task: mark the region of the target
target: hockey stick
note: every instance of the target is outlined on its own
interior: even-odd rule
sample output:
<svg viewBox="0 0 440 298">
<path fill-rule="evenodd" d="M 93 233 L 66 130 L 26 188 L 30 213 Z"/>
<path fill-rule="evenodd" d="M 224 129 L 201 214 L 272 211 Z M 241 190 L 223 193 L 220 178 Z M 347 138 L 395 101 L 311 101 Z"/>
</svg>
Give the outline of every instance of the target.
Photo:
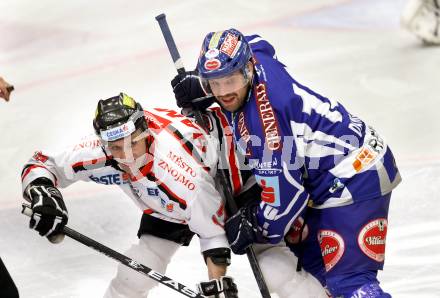
<svg viewBox="0 0 440 298">
<path fill-rule="evenodd" d="M 202 296 L 191 289 L 152 269 L 144 265 L 139 263 L 132 259 L 115 251 L 104 245 L 64 225 L 63 234 L 105 255 L 140 273 L 178 292 L 183 295 L 190 297 L 202 298 Z M 32 211 L 29 205 L 22 203 L 22 213 L 30 217 L 32 216 Z"/>
<path fill-rule="evenodd" d="M 170 31 L 165 14 L 162 13 L 156 17 L 170 53 L 178 73 L 181 74 L 185 72 L 185 69 L 173 37 Z M 252 246 L 251 246 L 246 249 L 246 253 L 260 291 L 263 298 L 271 298 L 270 294 L 262 273 L 259 264 Z M 218 179 L 227 203 L 234 214 L 238 211 L 237 205 L 232 195 L 224 170 L 218 169 L 216 177 Z M 197 122 L 201 127 L 206 128 L 206 125 L 202 115 L 201 111 L 196 109 L 194 113 Z"/>
</svg>

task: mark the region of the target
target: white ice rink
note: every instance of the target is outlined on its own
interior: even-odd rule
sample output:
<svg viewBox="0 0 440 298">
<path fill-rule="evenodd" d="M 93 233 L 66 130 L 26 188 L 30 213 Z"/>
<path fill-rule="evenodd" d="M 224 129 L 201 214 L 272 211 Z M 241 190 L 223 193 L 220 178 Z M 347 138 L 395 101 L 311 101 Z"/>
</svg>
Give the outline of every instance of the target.
<svg viewBox="0 0 440 298">
<path fill-rule="evenodd" d="M 58 245 L 53 245 L 28 228 L 28 219 L 20 214 L 20 174 L 23 163 L 38 149 L 63 147 L 91 131 L 94 109 L 98 99 L 113 96 L 122 90 L 137 99 L 146 107 L 175 107 L 173 94 L 169 82 L 175 71 L 154 16 L 165 12 L 186 67 L 194 68 L 203 36 L 208 32 L 234 27 L 246 33 L 258 33 L 273 43 L 280 59 L 291 68 L 299 81 L 325 95 L 340 100 L 352 113 L 361 117 L 384 135 L 394 152 L 404 180 L 394 193 L 390 210 L 385 270 L 380 276 L 384 288 L 398 298 L 421 297 L 428 298 L 440 297 L 440 47 L 425 47 L 414 37 L 399 27 L 399 17 L 406 0 L 356 0 L 352 1 L 320 0 L 240 0 L 230 1 L 172 0 L 158 1 L 144 0 L 116 1 L 0 0 L 0 74 L 14 84 L 16 88 L 9 103 L 0 101 L 1 144 L 0 153 L 0 253 L 24 298 L 81 297 L 101 297 L 116 268 L 116 262 L 69 239 Z M 81 183 L 63 191 L 70 213 L 69 226 L 121 252 L 135 241 L 140 213 L 116 187 Z M 194 288 L 196 282 L 206 279 L 203 261 L 199 254 L 197 240 L 188 248 L 182 248 L 173 260 L 166 275 Z M 242 297 L 259 297 L 257 287 L 245 258 L 234 256 L 230 274 L 236 277 Z M 184 297 L 160 285 L 149 297 Z"/>
</svg>

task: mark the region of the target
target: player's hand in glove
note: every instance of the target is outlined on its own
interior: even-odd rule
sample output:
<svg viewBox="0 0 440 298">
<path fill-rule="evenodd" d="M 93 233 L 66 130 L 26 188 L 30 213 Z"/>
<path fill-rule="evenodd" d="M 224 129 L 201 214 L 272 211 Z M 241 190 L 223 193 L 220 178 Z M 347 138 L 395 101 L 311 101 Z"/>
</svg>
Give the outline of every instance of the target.
<svg viewBox="0 0 440 298">
<path fill-rule="evenodd" d="M 258 225 L 256 215 L 258 205 L 249 205 L 249 206 L 240 208 L 238 212 L 227 220 L 225 224 L 225 230 L 231 250 L 236 254 L 244 254 L 247 252 L 245 250 L 251 245 L 256 242 L 260 243 L 264 243 L 263 237 L 261 235 L 258 230 Z"/>
<path fill-rule="evenodd" d="M 28 187 L 27 191 L 27 195 L 31 202 L 32 215 L 30 221 L 30 228 L 37 230 L 41 236 L 45 236 L 50 239 L 62 232 L 63 227 L 67 224 L 68 218 L 68 212 L 60 192 L 57 188 L 53 186 L 51 181 L 45 178 L 39 178 Z"/>
<path fill-rule="evenodd" d="M 234 282 L 232 277 L 223 276 L 218 279 L 214 279 L 207 282 L 202 282 L 196 286 L 198 287 L 199 293 L 205 297 L 214 298 L 238 298 L 238 291 L 237 286 Z"/>
<path fill-rule="evenodd" d="M 172 79 L 171 84 L 175 95 L 177 106 L 186 109 L 191 108 L 193 109 L 204 110 L 210 106 L 214 101 L 214 97 L 210 96 L 207 96 L 202 88 L 197 71 L 186 71 L 185 73 L 179 74 Z"/>
</svg>

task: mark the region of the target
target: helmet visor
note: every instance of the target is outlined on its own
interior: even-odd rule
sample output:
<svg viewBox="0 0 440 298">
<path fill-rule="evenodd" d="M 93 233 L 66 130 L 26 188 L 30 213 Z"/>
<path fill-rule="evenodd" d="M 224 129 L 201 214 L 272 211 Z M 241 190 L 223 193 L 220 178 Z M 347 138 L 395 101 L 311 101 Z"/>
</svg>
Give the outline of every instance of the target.
<svg viewBox="0 0 440 298">
<path fill-rule="evenodd" d="M 225 76 L 216 78 L 208 79 L 201 78 L 201 84 L 204 90 L 208 94 L 212 94 L 215 96 L 223 96 L 228 94 L 235 93 L 244 87 L 248 85 L 249 81 L 249 76 L 245 76 L 241 70 L 239 70 Z"/>
</svg>

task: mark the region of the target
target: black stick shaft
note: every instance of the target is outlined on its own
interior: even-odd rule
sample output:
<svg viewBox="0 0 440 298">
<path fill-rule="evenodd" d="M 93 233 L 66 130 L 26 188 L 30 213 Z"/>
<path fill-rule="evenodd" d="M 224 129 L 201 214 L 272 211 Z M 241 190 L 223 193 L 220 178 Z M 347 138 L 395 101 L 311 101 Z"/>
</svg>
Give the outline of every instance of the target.
<svg viewBox="0 0 440 298">
<path fill-rule="evenodd" d="M 63 234 L 77 241 L 82 244 L 91 248 L 111 258 L 136 271 L 176 291 L 185 296 L 195 298 L 201 298 L 204 297 L 189 288 L 154 270 L 142 264 L 138 263 L 134 260 L 124 255 L 119 253 L 104 245 L 66 226 L 63 229 Z M 32 212 L 30 208 L 27 204 L 22 204 L 22 213 L 28 216 L 32 216 Z"/>
<path fill-rule="evenodd" d="M 158 22 L 162 32 L 168 48 L 175 66 L 179 74 L 184 73 L 185 71 L 184 66 L 179 53 L 176 45 L 171 33 L 166 19 L 166 15 L 163 13 L 155 17 Z"/>
<path fill-rule="evenodd" d="M 185 72 L 185 69 L 173 37 L 167 23 L 165 14 L 161 14 L 156 17 L 167 45 L 173 61 L 179 74 Z M 266 283 L 254 251 L 252 247 L 247 247 L 246 252 L 247 256 L 256 280 L 263 298 L 269 298 L 271 297 Z M 219 183 L 222 188 L 222 192 L 226 199 L 226 201 L 233 213 L 237 213 L 238 209 L 237 205 L 232 195 L 232 193 L 227 182 L 227 178 L 225 173 L 222 169 L 218 169 L 216 178 L 219 179 Z M 202 115 L 201 111 L 197 109 L 193 111 L 197 122 L 201 127 L 206 128 L 206 125 Z"/>
</svg>

